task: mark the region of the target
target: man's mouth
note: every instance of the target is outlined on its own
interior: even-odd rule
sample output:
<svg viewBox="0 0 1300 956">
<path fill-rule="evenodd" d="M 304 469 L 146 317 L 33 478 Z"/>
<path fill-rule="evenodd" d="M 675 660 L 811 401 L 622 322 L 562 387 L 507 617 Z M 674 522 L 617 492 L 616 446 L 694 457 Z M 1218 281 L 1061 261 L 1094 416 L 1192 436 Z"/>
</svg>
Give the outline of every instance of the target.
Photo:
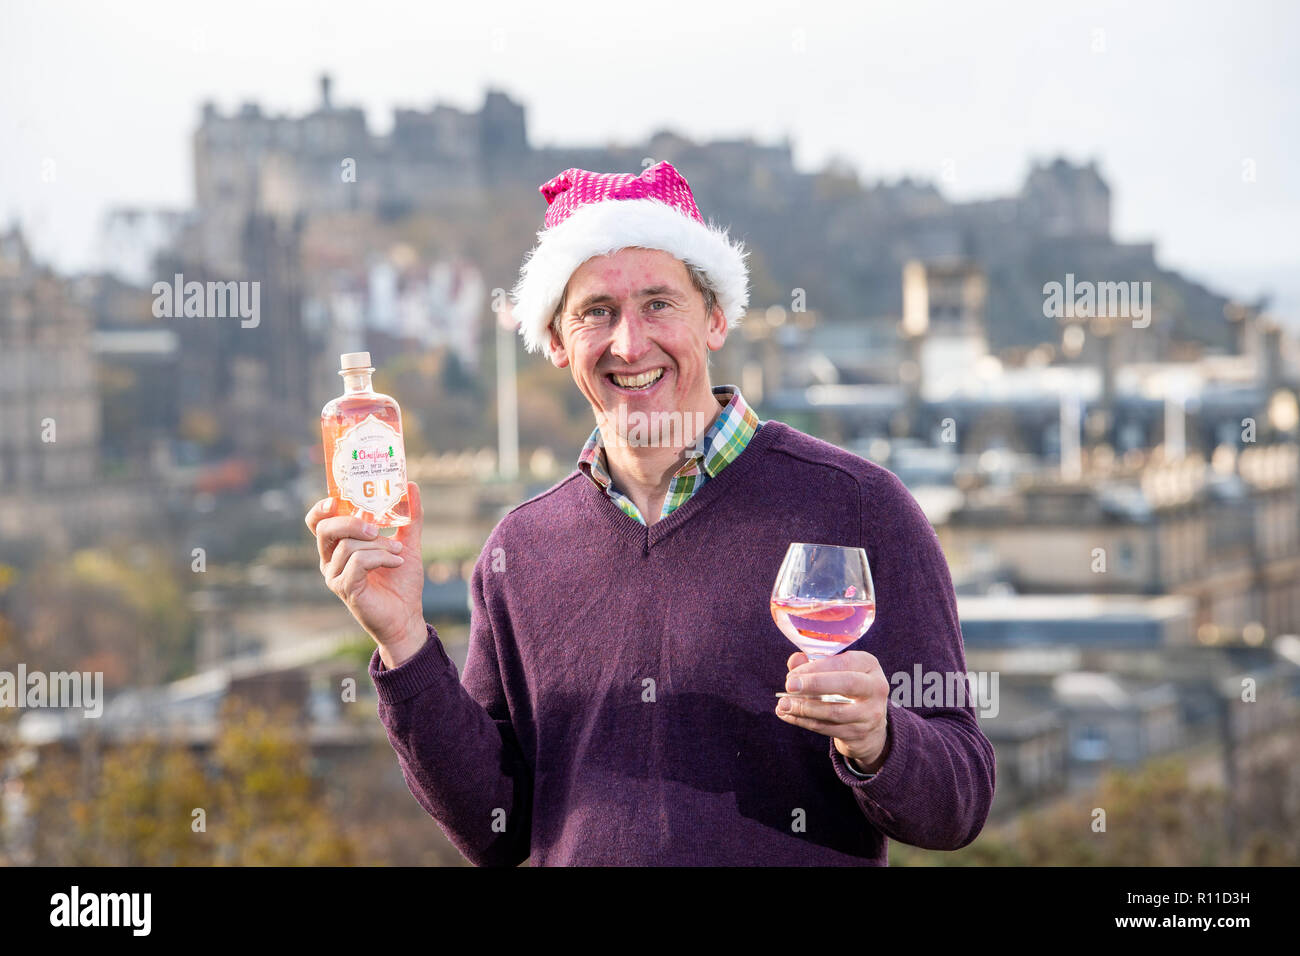
<svg viewBox="0 0 1300 956">
<path fill-rule="evenodd" d="M 618 373 L 611 373 L 606 375 L 606 379 L 621 389 L 629 391 L 642 391 L 650 388 L 662 378 L 665 372 L 665 368 L 661 367 L 630 375 Z"/>
</svg>

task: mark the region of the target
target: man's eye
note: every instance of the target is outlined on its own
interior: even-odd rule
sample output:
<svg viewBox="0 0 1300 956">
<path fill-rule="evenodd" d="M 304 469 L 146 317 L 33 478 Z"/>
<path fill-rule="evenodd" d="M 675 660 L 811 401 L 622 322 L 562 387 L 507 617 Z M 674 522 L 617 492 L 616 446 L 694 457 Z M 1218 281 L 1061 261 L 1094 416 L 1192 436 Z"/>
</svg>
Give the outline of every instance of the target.
<svg viewBox="0 0 1300 956">
<path fill-rule="evenodd" d="M 663 300 L 654 300 L 651 304 L 652 306 L 656 304 L 661 304 L 665 306 L 666 309 L 671 307 L 670 303 Z M 657 311 L 662 311 L 661 309 Z"/>
<path fill-rule="evenodd" d="M 609 311 L 602 307 L 596 307 L 586 312 L 583 317 L 593 319 L 597 321 L 604 321 L 608 316 L 606 315 L 598 315 L 595 313 L 606 313 Z"/>
</svg>

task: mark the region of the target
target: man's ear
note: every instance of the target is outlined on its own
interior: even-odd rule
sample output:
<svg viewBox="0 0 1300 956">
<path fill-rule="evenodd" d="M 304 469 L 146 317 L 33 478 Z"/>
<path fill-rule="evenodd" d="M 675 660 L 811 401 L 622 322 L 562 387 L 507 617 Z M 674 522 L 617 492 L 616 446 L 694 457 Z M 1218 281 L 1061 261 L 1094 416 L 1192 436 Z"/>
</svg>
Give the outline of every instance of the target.
<svg viewBox="0 0 1300 956">
<path fill-rule="evenodd" d="M 557 368 L 564 368 L 570 363 L 560 335 L 556 331 L 554 322 L 547 329 L 550 346 L 550 359 Z"/>
<path fill-rule="evenodd" d="M 706 341 L 709 351 L 718 351 L 723 345 L 728 333 L 728 326 L 726 318 L 720 305 L 716 305 L 709 316 L 706 334 Z"/>
</svg>

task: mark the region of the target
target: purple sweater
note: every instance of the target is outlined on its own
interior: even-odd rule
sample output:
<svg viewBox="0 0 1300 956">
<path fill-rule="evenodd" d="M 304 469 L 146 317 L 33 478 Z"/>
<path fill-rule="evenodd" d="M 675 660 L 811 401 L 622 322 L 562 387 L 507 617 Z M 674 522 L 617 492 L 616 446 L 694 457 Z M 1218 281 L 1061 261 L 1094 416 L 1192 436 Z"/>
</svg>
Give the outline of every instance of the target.
<svg viewBox="0 0 1300 956">
<path fill-rule="evenodd" d="M 371 657 L 379 713 L 411 792 L 470 862 L 482 865 L 635 865 L 886 865 L 888 838 L 931 849 L 956 849 L 973 841 L 986 820 L 995 787 L 994 751 L 978 725 L 973 707 L 888 706 L 889 754 L 876 777 L 855 778 L 830 738 L 784 722 L 773 712 L 795 647 L 779 632 L 768 610 L 771 587 L 790 541 L 862 545 L 869 556 L 878 606 L 875 624 L 851 649 L 874 653 L 888 678 L 902 671 L 966 672 L 951 577 L 936 534 L 904 485 L 889 471 L 777 421 L 767 421 L 736 460 L 671 515 L 646 528 L 623 512 L 578 471 L 506 514 L 489 536 L 472 575 L 471 641 L 462 680 L 431 625 L 428 642 L 414 657 L 391 671 Z"/>
</svg>

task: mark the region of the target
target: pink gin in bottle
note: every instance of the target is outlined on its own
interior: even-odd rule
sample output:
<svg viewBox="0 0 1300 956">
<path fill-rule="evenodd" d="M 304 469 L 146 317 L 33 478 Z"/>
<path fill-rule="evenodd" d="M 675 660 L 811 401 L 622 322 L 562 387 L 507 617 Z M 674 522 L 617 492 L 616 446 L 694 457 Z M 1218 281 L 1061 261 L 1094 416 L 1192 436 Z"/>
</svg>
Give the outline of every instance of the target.
<svg viewBox="0 0 1300 956">
<path fill-rule="evenodd" d="M 406 470 L 400 408 L 392 397 L 372 391 L 371 377 L 374 371 L 368 351 L 342 354 L 340 375 L 344 378 L 344 393 L 323 406 L 321 421 L 329 496 L 338 501 L 336 514 L 357 516 L 382 528 L 404 526 L 410 522 L 410 511 L 406 488 Z"/>
</svg>

